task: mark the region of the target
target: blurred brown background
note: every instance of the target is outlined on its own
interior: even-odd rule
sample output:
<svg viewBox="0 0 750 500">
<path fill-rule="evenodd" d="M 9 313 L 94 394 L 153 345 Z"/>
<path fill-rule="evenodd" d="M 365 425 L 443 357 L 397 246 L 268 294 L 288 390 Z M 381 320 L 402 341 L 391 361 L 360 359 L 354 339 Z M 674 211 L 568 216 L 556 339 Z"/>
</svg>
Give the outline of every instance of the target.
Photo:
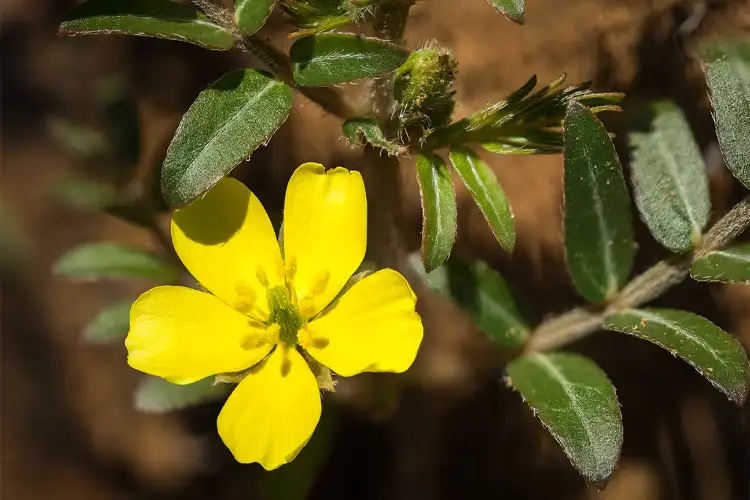
<svg viewBox="0 0 750 500">
<path fill-rule="evenodd" d="M 199 90 L 229 69 L 250 63 L 243 54 L 208 52 L 184 43 L 113 36 L 58 38 L 55 30 L 73 0 L 4 0 L 2 6 L 2 205 L 17 226 L 17 239 L 4 230 L 3 249 L 13 246 L 2 268 L 2 499 L 198 499 L 282 498 L 257 466 L 236 465 L 215 434 L 216 404 L 166 416 L 137 414 L 131 407 L 131 394 L 138 376 L 125 363 L 125 347 L 84 345 L 79 332 L 105 302 L 142 293 L 150 283 L 75 284 L 50 274 L 50 266 L 63 251 L 83 241 L 112 240 L 153 248 L 155 244 L 147 233 L 107 215 L 78 212 L 49 196 L 56 182 L 77 175 L 104 179 L 109 166 L 84 163 L 50 137 L 50 118 L 61 117 L 99 128 L 104 120 L 98 89 L 106 78 L 118 77 L 137 102 L 142 144 L 138 172 L 159 161 L 180 117 Z M 599 333 L 574 347 L 594 358 L 611 376 L 621 401 L 625 432 L 623 458 L 608 488 L 601 493 L 585 487 L 556 445 L 515 394 L 502 387 L 497 354 L 454 306 L 423 291 L 419 305 L 427 328 L 423 347 L 413 368 L 403 377 L 372 376 L 346 381 L 324 404 L 332 437 L 330 450 L 314 479 L 309 498 L 406 499 L 644 499 L 729 500 L 750 498 L 750 442 L 747 411 L 733 407 L 690 367 L 653 346 L 622 335 Z M 646 98 L 672 98 L 684 108 L 704 152 L 709 169 L 716 218 L 741 197 L 741 189 L 723 168 L 716 146 L 700 68 L 690 57 L 690 45 L 704 37 L 750 34 L 749 1 L 611 0 L 529 0 L 525 27 L 507 22 L 483 0 L 423 0 L 414 7 L 407 38 L 410 49 L 434 38 L 451 49 L 460 61 L 457 113 L 462 116 L 511 92 L 535 72 L 544 83 L 567 71 L 570 84 L 593 78 L 596 88 L 626 91 L 625 114 L 606 118 L 626 157 L 625 122 Z M 517 285 L 541 319 L 574 306 L 577 300 L 564 273 L 561 240 L 561 157 L 492 157 L 488 158 L 508 194 L 516 215 L 519 242 L 512 258 L 503 254 L 464 190 L 460 189 L 458 255 L 486 259 Z M 304 160 L 355 167 L 363 160 L 341 139 L 340 122 L 299 96 L 292 117 L 272 142 L 236 171 L 270 209 L 279 211 L 288 174 Z M 684 284 L 659 301 L 660 305 L 686 307 L 703 314 L 750 345 L 750 292 L 747 287 Z M 402 163 L 404 209 L 415 249 L 419 241 L 419 200 L 410 159 Z M 665 256 L 640 225 L 638 270 Z M 264 30 L 268 36 L 288 50 L 282 18 L 275 15 Z"/>
</svg>

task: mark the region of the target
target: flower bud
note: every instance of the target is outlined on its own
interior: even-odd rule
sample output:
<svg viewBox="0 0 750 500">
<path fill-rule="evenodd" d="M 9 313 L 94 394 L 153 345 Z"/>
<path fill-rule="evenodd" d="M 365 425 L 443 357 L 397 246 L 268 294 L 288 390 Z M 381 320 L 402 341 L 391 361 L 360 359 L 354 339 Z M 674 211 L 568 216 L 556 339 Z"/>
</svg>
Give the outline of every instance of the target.
<svg viewBox="0 0 750 500">
<path fill-rule="evenodd" d="M 426 47 L 412 53 L 407 60 L 396 72 L 394 83 L 394 95 L 397 102 L 397 113 L 402 125 L 407 127 L 414 124 L 421 124 L 424 129 L 431 129 L 447 125 L 450 121 L 455 104 L 453 97 L 455 92 L 452 88 L 457 71 L 457 60 L 448 49 L 437 47 Z"/>
</svg>

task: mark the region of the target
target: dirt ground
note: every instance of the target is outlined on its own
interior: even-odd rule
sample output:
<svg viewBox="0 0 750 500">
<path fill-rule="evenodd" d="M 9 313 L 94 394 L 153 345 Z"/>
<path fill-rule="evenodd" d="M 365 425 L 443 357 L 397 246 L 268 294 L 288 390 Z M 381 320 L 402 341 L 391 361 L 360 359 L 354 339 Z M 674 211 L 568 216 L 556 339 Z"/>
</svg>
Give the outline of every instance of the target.
<svg viewBox="0 0 750 500">
<path fill-rule="evenodd" d="M 73 1 L 47 0 L 4 0 L 2 20 L 2 205 L 15 219 L 22 234 L 13 260 L 2 266 L 2 436 L 0 490 L 4 499 L 120 499 L 265 498 L 260 468 L 235 464 L 214 433 L 219 406 L 210 405 L 166 416 L 141 414 L 132 409 L 131 394 L 138 377 L 126 364 L 124 346 L 89 346 L 80 341 L 80 331 L 104 303 L 145 291 L 149 282 L 76 284 L 50 274 L 50 266 L 61 253 L 81 241 L 113 240 L 155 249 L 148 233 L 106 215 L 82 213 L 53 200 L 49 193 L 58 181 L 74 175 L 102 176 L 101 166 L 83 164 L 49 136 L 49 117 L 61 116 L 97 127 L 103 119 L 95 88 L 104 76 L 121 76 L 137 98 L 143 145 L 140 166 L 155 164 L 182 114 L 200 89 L 229 69 L 249 62 L 240 54 L 210 53 L 183 43 L 121 37 L 57 38 L 56 27 Z M 310 499 L 491 499 L 729 500 L 750 498 L 750 434 L 747 410 L 735 408 L 687 366 L 661 350 L 634 339 L 599 333 L 573 347 L 595 359 L 613 379 L 622 406 L 625 434 L 623 458 L 609 486 L 602 492 L 587 488 L 550 437 L 516 395 L 501 386 L 496 352 L 452 305 L 425 292 L 419 297 L 426 338 L 414 367 L 403 377 L 371 376 L 345 383 L 324 404 L 334 436 L 329 456 L 314 480 Z M 596 88 L 626 91 L 625 114 L 605 118 L 627 158 L 624 136 L 628 113 L 646 98 L 671 98 L 683 107 L 704 151 L 709 168 L 715 218 L 743 196 L 738 184 L 726 173 L 717 150 L 700 69 L 690 57 L 690 45 L 699 38 L 750 33 L 750 4 L 745 0 L 711 2 L 670 0 L 529 0 L 525 27 L 503 20 L 484 0 L 423 0 L 414 7 L 406 41 L 411 49 L 433 39 L 450 48 L 460 61 L 457 94 L 460 116 L 507 95 L 534 73 L 545 83 L 566 72 L 569 84 L 592 79 Z M 578 302 L 564 271 L 561 237 L 562 157 L 488 157 L 514 208 L 519 243 L 512 257 L 500 250 L 465 190 L 459 188 L 459 236 L 455 253 L 488 261 L 515 284 L 541 319 L 575 306 Z M 269 208 L 280 210 L 287 178 L 297 165 L 307 160 L 356 167 L 362 157 L 343 142 L 339 121 L 304 99 L 298 97 L 293 115 L 272 142 L 236 171 Z M 741 286 L 708 286 L 685 282 L 659 301 L 660 305 L 692 308 L 739 337 L 750 348 L 750 290 Z M 401 164 L 403 207 L 415 250 L 419 243 L 419 199 L 411 160 Z M 641 270 L 665 255 L 641 224 L 637 267 Z M 289 49 L 281 18 L 276 15 L 265 29 L 269 37 Z M 375 386 L 391 395 L 387 402 L 373 396 Z"/>
</svg>

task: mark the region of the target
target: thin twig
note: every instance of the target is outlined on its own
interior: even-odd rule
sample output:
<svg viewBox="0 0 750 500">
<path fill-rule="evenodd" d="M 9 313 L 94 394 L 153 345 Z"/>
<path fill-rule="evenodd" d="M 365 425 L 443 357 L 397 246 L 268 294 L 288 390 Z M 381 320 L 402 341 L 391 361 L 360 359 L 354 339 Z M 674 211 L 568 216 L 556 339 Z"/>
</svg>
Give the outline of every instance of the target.
<svg viewBox="0 0 750 500">
<path fill-rule="evenodd" d="M 575 309 L 544 322 L 534 331 L 530 340 L 526 347 L 527 352 L 557 349 L 581 339 L 600 329 L 605 318 L 612 314 L 644 304 L 660 296 L 673 286 L 681 282 L 688 276 L 690 267 L 695 259 L 726 246 L 750 226 L 750 195 L 738 204 L 712 227 L 706 235 L 700 248 L 690 254 L 670 257 L 658 263 L 636 277 L 621 290 L 617 297 L 605 307 L 587 306 Z"/>
</svg>

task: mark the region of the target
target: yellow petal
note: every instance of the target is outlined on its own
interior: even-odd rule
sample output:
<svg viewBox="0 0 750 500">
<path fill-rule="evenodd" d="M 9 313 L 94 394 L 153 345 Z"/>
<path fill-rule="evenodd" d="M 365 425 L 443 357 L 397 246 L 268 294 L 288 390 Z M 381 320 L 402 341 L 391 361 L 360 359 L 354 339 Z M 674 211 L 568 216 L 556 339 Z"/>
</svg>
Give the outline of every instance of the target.
<svg viewBox="0 0 750 500">
<path fill-rule="evenodd" d="M 271 222 L 257 197 L 238 180 L 226 177 L 218 183 L 203 197 L 186 208 L 175 212 L 172 222 L 172 240 L 179 257 L 191 273 L 206 289 L 239 311 L 264 319 L 268 316 L 266 288 L 284 284 L 283 277 L 283 266 L 278 245 Z"/>
<path fill-rule="evenodd" d="M 221 437 L 236 459 L 242 463 L 258 462 L 267 470 L 272 470 L 291 461 L 308 442 L 320 418 L 321 402 L 317 382 L 307 363 L 294 348 L 280 345 L 240 383 L 228 399 L 218 418 L 218 430 Z"/>
<path fill-rule="evenodd" d="M 150 290 L 140 296 L 132 306 L 130 316 L 130 330 L 125 342 L 128 353 L 128 363 L 137 370 L 166 379 L 176 384 L 188 384 L 212 375 L 244 370 L 259 362 L 270 350 L 273 344 L 263 342 L 265 330 L 261 325 L 252 324 L 251 319 L 228 306 L 217 298 L 207 293 L 180 286 L 161 286 Z"/>
<path fill-rule="evenodd" d="M 319 362 L 343 376 L 351 376 L 364 371 L 393 372 L 402 372 L 408 369 L 414 360 L 423 336 L 423 327 L 420 317 L 415 311 L 416 297 L 404 277 L 392 269 L 383 269 L 357 282 L 352 288 L 345 292 L 337 304 L 310 322 L 300 336 L 301 345 Z"/>
<path fill-rule="evenodd" d="M 328 305 L 359 266 L 365 256 L 367 232 L 367 205 L 364 185 L 360 173 L 339 167 L 326 172 L 321 164 L 307 163 L 299 167 L 290 179 L 285 198 L 284 225 L 284 245 L 287 274 L 297 295 L 301 313 L 306 317 L 310 317 Z"/>
</svg>

